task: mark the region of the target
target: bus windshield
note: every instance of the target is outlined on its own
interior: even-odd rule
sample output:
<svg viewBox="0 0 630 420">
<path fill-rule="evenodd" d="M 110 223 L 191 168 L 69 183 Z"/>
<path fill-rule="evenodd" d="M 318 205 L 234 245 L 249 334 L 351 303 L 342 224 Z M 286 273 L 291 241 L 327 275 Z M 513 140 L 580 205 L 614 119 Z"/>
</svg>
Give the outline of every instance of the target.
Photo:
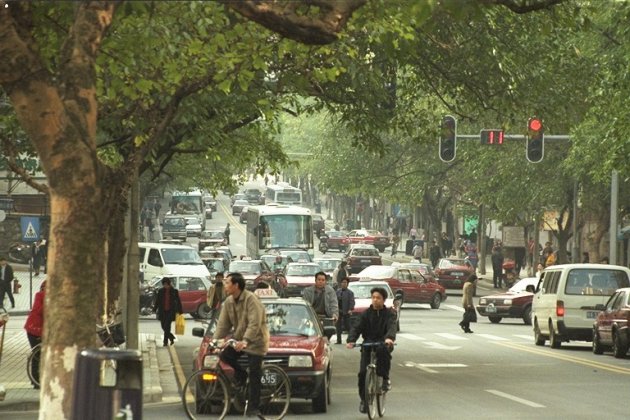
<svg viewBox="0 0 630 420">
<path fill-rule="evenodd" d="M 263 249 L 272 248 L 294 248 L 309 249 L 313 247 L 312 238 L 312 234 L 311 217 L 307 215 L 269 215 L 260 217 L 259 232 L 259 248 Z"/>
<path fill-rule="evenodd" d="M 193 214 L 201 213 L 201 195 L 173 195 L 171 203 L 171 210 L 180 214 L 185 213 L 195 213 Z"/>
</svg>

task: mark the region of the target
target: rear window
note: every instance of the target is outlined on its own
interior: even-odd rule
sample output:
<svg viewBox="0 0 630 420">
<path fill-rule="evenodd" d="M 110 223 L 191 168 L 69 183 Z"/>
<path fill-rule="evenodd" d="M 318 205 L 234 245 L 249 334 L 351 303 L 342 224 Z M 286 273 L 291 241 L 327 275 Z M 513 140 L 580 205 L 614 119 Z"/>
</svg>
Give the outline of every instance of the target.
<svg viewBox="0 0 630 420">
<path fill-rule="evenodd" d="M 611 296 L 618 288 L 630 287 L 630 282 L 627 275 L 624 271 L 609 269 L 611 270 L 601 269 L 574 269 L 569 272 L 564 292 L 568 295 L 582 295 Z"/>
<path fill-rule="evenodd" d="M 351 255 L 354 256 L 359 256 L 359 257 L 363 256 L 370 257 L 375 256 L 379 256 L 378 250 L 374 249 L 359 249 L 355 248 L 354 250 L 353 248 Z"/>
</svg>

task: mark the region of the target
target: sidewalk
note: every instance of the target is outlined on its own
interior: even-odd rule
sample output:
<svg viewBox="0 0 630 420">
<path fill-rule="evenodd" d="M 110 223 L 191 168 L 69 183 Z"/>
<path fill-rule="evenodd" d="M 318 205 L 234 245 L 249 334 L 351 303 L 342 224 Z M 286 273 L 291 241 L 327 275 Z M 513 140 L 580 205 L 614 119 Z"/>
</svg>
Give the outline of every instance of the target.
<svg viewBox="0 0 630 420">
<path fill-rule="evenodd" d="M 15 272 L 15 276 L 23 286 L 18 294 L 14 294 L 16 305 L 15 309 L 8 309 L 10 317 L 7 326 L 13 323 L 19 323 L 19 326 L 11 325 L 11 329 L 5 329 L 4 343 L 0 357 L 0 387 L 4 386 L 6 393 L 4 400 L 0 400 L 0 412 L 5 411 L 35 410 L 39 408 L 40 391 L 33 388 L 27 375 L 26 368 L 27 359 L 30 352 L 30 348 L 26 334 L 22 328 L 25 321 L 24 317 L 30 310 L 30 296 L 29 291 L 31 283 L 28 272 L 20 271 L 18 267 Z M 160 379 L 156 340 L 161 339 L 154 334 L 141 333 L 139 336 L 140 350 L 142 354 L 143 372 L 143 403 L 162 401 L 163 392 Z M 33 297 L 46 276 L 41 274 L 32 278 Z M 5 297 L 5 306 L 11 307 L 9 300 Z"/>
</svg>

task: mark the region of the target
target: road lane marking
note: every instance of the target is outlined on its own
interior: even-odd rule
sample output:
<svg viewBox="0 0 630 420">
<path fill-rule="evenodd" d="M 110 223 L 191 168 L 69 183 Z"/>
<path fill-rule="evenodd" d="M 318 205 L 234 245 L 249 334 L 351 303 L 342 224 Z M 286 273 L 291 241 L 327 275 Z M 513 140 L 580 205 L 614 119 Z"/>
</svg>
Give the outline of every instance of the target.
<svg viewBox="0 0 630 420">
<path fill-rule="evenodd" d="M 609 364 L 589 360 L 555 352 L 550 350 L 531 348 L 521 344 L 513 343 L 495 342 L 496 344 L 514 349 L 532 353 L 549 357 L 565 361 L 583 365 L 616 373 L 630 375 L 630 368 L 626 368 Z"/>
<path fill-rule="evenodd" d="M 501 397 L 520 403 L 528 406 L 534 408 L 545 408 L 545 406 L 516 396 L 509 394 L 496 390 L 486 390 L 486 392 L 488 392 L 497 396 Z"/>
<path fill-rule="evenodd" d="M 533 338 L 533 333 L 532 335 L 528 335 L 514 334 L 515 337 L 518 337 L 528 341 L 532 341 L 534 337 Z"/>
<path fill-rule="evenodd" d="M 170 345 L 172 346 L 168 346 L 168 350 L 172 361 L 176 376 L 178 380 L 180 389 L 182 389 L 186 381 L 186 377 L 174 346 Z"/>
<path fill-rule="evenodd" d="M 462 347 L 456 346 L 448 346 L 440 343 L 434 342 L 424 342 L 424 346 L 427 348 L 443 350 L 450 350 L 450 351 L 459 349 Z"/>
<path fill-rule="evenodd" d="M 494 335 L 488 334 L 479 333 L 475 335 L 491 340 L 496 341 L 510 341 L 506 338 Z"/>
<path fill-rule="evenodd" d="M 440 373 L 432 368 L 456 368 L 469 367 L 465 364 L 451 363 L 417 363 L 408 361 L 403 364 L 399 364 L 399 366 L 404 367 L 414 367 L 428 373 Z"/>
<path fill-rule="evenodd" d="M 448 304 L 446 305 L 442 305 L 443 307 L 447 307 L 449 308 L 463 313 L 464 311 L 464 309 L 460 306 L 452 305 Z"/>
<path fill-rule="evenodd" d="M 399 333 L 395 336 L 397 336 L 397 338 L 403 338 L 408 339 L 414 341 L 423 341 L 427 339 L 413 334 L 405 333 Z"/>
<path fill-rule="evenodd" d="M 450 333 L 433 333 L 436 335 L 447 339 L 456 340 L 468 340 L 468 338 L 462 337 L 462 336 Z"/>
</svg>

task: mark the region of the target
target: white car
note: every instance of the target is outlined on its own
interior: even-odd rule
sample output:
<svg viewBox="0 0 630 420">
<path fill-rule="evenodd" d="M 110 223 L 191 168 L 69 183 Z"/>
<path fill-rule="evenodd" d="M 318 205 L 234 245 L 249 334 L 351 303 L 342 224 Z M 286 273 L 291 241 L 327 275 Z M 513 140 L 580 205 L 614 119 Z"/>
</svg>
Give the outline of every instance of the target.
<svg viewBox="0 0 630 420">
<path fill-rule="evenodd" d="M 374 280 L 362 280 L 358 281 L 349 282 L 348 289 L 354 293 L 355 305 L 351 317 L 351 324 L 353 325 L 357 324 L 359 316 L 372 304 L 370 291 L 374 288 L 379 287 L 385 289 L 388 295 L 384 305 L 388 308 L 394 308 L 397 314 L 396 319 L 397 327 L 397 331 L 400 331 L 400 301 L 395 302 L 395 294 L 387 282 Z"/>
<path fill-rule="evenodd" d="M 186 228 L 187 236 L 195 236 L 200 237 L 201 235 L 202 230 L 202 226 L 199 220 L 196 216 L 185 216 L 186 222 Z"/>
<path fill-rule="evenodd" d="M 287 283 L 287 295 L 290 297 L 300 297 L 304 288 L 311 286 L 315 284 L 315 274 L 321 271 L 321 268 L 319 264 L 310 262 L 294 262 L 286 264 L 283 273 Z"/>
</svg>

